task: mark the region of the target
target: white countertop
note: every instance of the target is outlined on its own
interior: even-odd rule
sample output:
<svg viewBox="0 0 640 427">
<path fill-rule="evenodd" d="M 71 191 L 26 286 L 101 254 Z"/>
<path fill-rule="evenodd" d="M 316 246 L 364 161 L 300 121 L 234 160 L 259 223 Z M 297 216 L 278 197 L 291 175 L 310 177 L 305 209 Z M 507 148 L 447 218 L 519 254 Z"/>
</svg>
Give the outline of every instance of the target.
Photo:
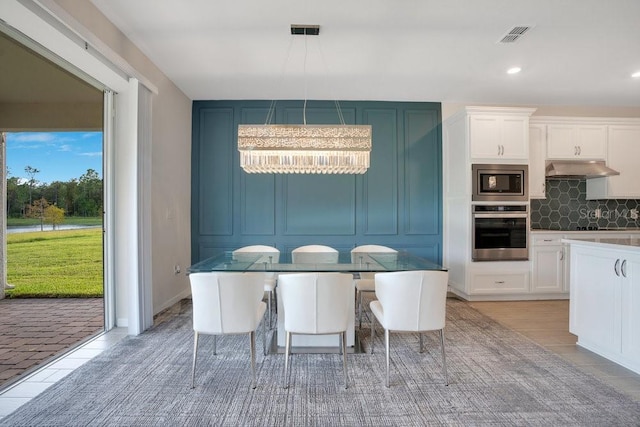
<svg viewBox="0 0 640 427">
<path fill-rule="evenodd" d="M 630 238 L 602 238 L 597 241 L 594 239 L 581 239 L 573 237 L 569 239 L 562 239 L 561 242 L 563 243 L 589 246 L 593 246 L 601 248 L 607 248 L 636 251 L 640 253 L 640 238 L 636 237 Z"/>
<path fill-rule="evenodd" d="M 627 229 L 601 230 L 559 230 L 537 229 L 531 229 L 530 232 L 536 234 L 536 233 L 553 234 L 565 234 L 575 236 L 582 234 L 634 234 L 638 233 L 640 236 L 640 229 L 636 228 L 629 228 Z"/>
</svg>

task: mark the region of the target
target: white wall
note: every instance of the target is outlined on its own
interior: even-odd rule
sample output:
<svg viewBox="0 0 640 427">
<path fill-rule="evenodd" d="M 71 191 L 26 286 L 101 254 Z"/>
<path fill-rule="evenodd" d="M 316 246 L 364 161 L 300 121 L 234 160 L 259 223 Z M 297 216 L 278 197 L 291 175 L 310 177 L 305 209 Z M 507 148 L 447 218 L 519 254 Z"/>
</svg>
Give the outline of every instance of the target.
<svg viewBox="0 0 640 427">
<path fill-rule="evenodd" d="M 167 79 L 155 82 L 158 86 L 161 96 L 154 97 L 153 103 L 152 186 L 152 236 L 153 304 L 154 314 L 191 294 L 186 271 L 191 262 L 191 186 L 191 102 Z M 179 266 L 180 274 L 174 273 L 174 266 Z"/>
</svg>

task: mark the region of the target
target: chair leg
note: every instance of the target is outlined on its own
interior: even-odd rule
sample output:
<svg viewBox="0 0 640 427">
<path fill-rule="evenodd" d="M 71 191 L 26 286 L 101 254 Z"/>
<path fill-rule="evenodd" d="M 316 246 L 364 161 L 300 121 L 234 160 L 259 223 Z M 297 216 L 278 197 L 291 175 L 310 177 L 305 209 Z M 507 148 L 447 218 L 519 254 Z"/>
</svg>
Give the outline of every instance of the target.
<svg viewBox="0 0 640 427">
<path fill-rule="evenodd" d="M 389 376 L 390 364 L 390 355 L 389 334 L 389 330 L 385 328 L 385 339 L 386 361 L 386 387 L 389 388 L 390 386 Z"/>
<path fill-rule="evenodd" d="M 194 380 L 195 378 L 196 360 L 197 356 L 198 340 L 198 336 L 199 338 L 198 332 L 194 332 L 194 344 L 193 355 L 192 368 L 191 385 L 191 389 L 195 388 Z"/>
<path fill-rule="evenodd" d="M 213 355 L 217 355 L 217 336 L 215 335 L 213 335 Z"/>
<path fill-rule="evenodd" d="M 273 293 L 274 292 L 270 291 L 268 293 L 268 317 L 269 327 L 271 330 L 272 322 L 272 297 Z"/>
<path fill-rule="evenodd" d="M 267 338 L 266 329 L 266 324 L 264 319 L 263 317 L 262 321 L 263 347 L 263 355 L 266 356 L 267 354 L 267 347 L 266 342 Z"/>
<path fill-rule="evenodd" d="M 285 345 L 285 358 L 284 379 L 284 389 L 288 388 L 289 384 L 288 377 L 288 363 L 289 359 L 290 347 L 291 333 L 287 331 L 286 330 Z"/>
<path fill-rule="evenodd" d="M 372 315 L 370 323 L 371 331 L 371 340 L 370 338 L 371 343 L 370 353 L 373 354 L 374 350 L 374 344 L 375 332 L 375 328 L 374 321 L 375 315 Z"/>
<path fill-rule="evenodd" d="M 423 335 L 420 331 L 419 333 L 419 352 L 422 353 L 423 353 Z"/>
<path fill-rule="evenodd" d="M 341 336 L 341 345 L 343 357 L 343 362 L 344 382 L 344 386 L 346 390 L 348 387 L 348 383 L 347 362 L 346 341 L 346 331 L 343 331 L 340 336 Z"/>
<path fill-rule="evenodd" d="M 362 327 L 362 293 L 361 291 L 357 291 L 358 303 L 358 313 L 359 325 L 359 329 L 363 328 Z"/>
<path fill-rule="evenodd" d="M 277 317 L 278 310 L 277 295 L 276 291 L 277 287 L 278 286 L 274 287 L 273 292 L 272 290 L 273 295 L 274 311 Z"/>
<path fill-rule="evenodd" d="M 251 382 L 252 389 L 256 389 L 256 379 L 255 358 L 255 331 L 251 331 L 249 335 L 250 335 L 250 354 L 251 360 L 252 380 L 252 384 Z"/>
<path fill-rule="evenodd" d="M 441 349 L 442 353 L 443 373 L 445 381 L 445 385 L 447 386 L 449 385 L 448 380 L 446 364 L 445 346 L 444 339 L 444 329 L 440 329 Z"/>
</svg>

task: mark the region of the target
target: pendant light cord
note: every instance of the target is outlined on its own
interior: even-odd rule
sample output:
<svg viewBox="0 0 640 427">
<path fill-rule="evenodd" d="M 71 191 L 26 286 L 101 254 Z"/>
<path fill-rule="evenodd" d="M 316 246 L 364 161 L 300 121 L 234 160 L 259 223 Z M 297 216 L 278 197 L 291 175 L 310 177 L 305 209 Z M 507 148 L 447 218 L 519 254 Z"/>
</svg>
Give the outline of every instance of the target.
<svg viewBox="0 0 640 427">
<path fill-rule="evenodd" d="M 307 53 L 308 55 L 307 38 L 308 37 L 305 33 L 304 38 L 304 61 L 303 65 L 304 87 L 304 93 L 303 116 L 303 123 L 306 127 L 306 115 L 307 95 L 308 85 L 306 69 L 307 63 Z"/>
<path fill-rule="evenodd" d="M 331 85 L 329 85 L 332 97 L 333 97 L 339 119 L 341 125 L 346 125 L 344 118 L 339 102 Z M 326 59 L 324 55 L 320 41 L 318 41 L 318 48 L 322 62 L 324 66 L 325 76 L 326 81 L 329 81 L 329 68 L 327 64 Z"/>
<path fill-rule="evenodd" d="M 280 75 L 280 80 L 278 86 L 278 91 L 275 93 L 281 93 L 284 85 L 284 80 L 286 68 L 288 64 L 291 54 L 293 43 L 294 38 L 290 37 L 289 45 L 288 45 L 286 57 L 281 70 Z M 275 97 L 271 102 L 269 108 L 265 122 L 265 126 L 271 124 L 272 120 L 274 119 L 277 100 Z"/>
<path fill-rule="evenodd" d="M 306 116 L 306 112 L 308 92 L 308 86 L 307 65 L 308 49 L 307 38 L 308 36 L 305 32 L 304 37 L 304 56 L 303 67 L 304 89 L 303 118 L 303 124 L 307 126 Z M 290 41 L 287 51 L 287 55 L 282 68 L 278 93 L 281 93 L 284 81 L 284 76 L 286 68 L 290 58 L 294 37 L 290 37 Z M 274 119 L 277 100 L 272 98 L 264 125 L 270 125 Z M 345 126 L 344 116 L 340 104 L 335 95 L 332 87 L 331 90 L 336 108 L 340 124 Z M 329 69 L 320 43 L 318 43 L 318 48 L 323 65 L 325 69 L 325 77 L 329 82 Z"/>
</svg>

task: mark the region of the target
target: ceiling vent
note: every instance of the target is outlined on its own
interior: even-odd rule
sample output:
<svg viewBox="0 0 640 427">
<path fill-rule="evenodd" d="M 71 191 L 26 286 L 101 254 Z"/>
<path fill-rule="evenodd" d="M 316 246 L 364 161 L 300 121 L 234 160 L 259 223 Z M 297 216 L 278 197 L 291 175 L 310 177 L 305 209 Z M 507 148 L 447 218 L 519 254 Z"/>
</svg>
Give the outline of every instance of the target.
<svg viewBox="0 0 640 427">
<path fill-rule="evenodd" d="M 291 35 L 319 35 L 320 27 L 319 25 L 305 25 L 291 24 Z"/>
<path fill-rule="evenodd" d="M 526 32 L 532 28 L 531 26 L 516 26 L 507 32 L 497 43 L 513 43 L 520 39 Z"/>
</svg>

